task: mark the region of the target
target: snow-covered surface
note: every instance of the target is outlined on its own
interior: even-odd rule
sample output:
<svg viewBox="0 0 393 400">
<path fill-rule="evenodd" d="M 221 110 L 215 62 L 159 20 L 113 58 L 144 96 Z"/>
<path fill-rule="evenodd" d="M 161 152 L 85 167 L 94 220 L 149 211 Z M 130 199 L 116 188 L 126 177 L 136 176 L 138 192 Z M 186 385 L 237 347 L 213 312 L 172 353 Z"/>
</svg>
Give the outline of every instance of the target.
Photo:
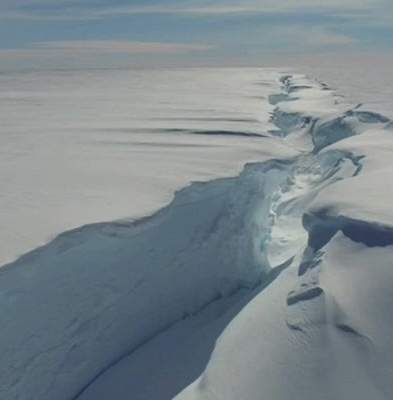
<svg viewBox="0 0 393 400">
<path fill-rule="evenodd" d="M 17 256 L 46 242 L 58 234 L 85 224 L 146 216 L 170 202 L 175 191 L 194 181 L 207 181 L 215 178 L 238 175 L 245 163 L 275 157 L 286 157 L 290 152 L 274 139 L 266 143 L 257 135 L 269 131 L 269 119 L 273 106 L 262 99 L 277 91 L 280 74 L 276 71 L 251 69 L 190 70 L 32 72 L 0 75 L 0 179 L 2 186 L 0 197 L 0 221 L 3 228 L 0 234 L 0 265 L 13 260 Z"/>
<path fill-rule="evenodd" d="M 313 205 L 314 210 L 319 208 L 329 209 L 328 213 L 335 216 L 344 215 L 350 218 L 380 225 L 387 225 L 393 228 L 393 207 L 389 206 L 389 199 L 393 198 L 393 187 L 390 183 L 393 175 L 393 142 L 392 138 L 393 130 L 389 129 L 370 129 L 358 137 L 350 137 L 329 147 L 351 152 L 361 157 L 362 172 L 349 181 L 341 182 L 327 189 L 320 198 Z"/>
<path fill-rule="evenodd" d="M 392 295 L 393 217 L 390 205 L 393 143 L 392 122 L 378 111 L 343 100 L 338 93 L 300 73 L 258 69 L 197 70 L 90 73 L 78 82 L 75 75 L 64 74 L 60 91 L 57 72 L 48 82 L 53 89 L 37 94 L 37 74 L 0 78 L 11 90 L 8 96 L 16 96 L 16 81 L 33 88 L 24 105 L 21 98 L 5 112 L 4 144 L 11 147 L 2 173 L 10 182 L 16 201 L 3 202 L 1 215 L 11 213 L 14 224 L 5 220 L 4 226 L 13 230 L 16 244 L 4 253 L 4 261 L 65 229 L 96 222 L 67 232 L 0 269 L 1 332 L 0 398 L 24 400 L 128 400 L 257 400 L 261 398 L 280 400 L 391 399 L 393 391 Z M 42 223 L 26 228 L 18 188 L 30 186 L 32 204 L 23 212 Z M 13 109 L 35 116 L 29 137 L 24 120 L 17 123 Z M 40 97 L 41 111 L 32 112 L 31 93 Z M 55 192 L 70 209 L 60 217 Z M 34 189 L 34 170 L 40 167 L 41 185 Z M 10 179 L 14 164 L 22 171 L 17 180 Z M 84 190 L 68 192 L 71 180 Z M 170 203 L 148 217 L 136 219 Z M 34 135 L 43 140 L 33 148 Z M 93 187 L 97 196 L 88 197 Z M 70 119 L 73 110 L 78 117 Z"/>
<path fill-rule="evenodd" d="M 384 53 L 379 52 L 375 53 L 337 55 L 321 54 L 315 54 L 310 57 L 300 57 L 290 65 L 313 78 L 326 83 L 335 90 L 348 101 L 358 104 L 362 104 L 363 109 L 383 114 L 391 119 L 393 118 L 392 95 L 393 76 L 392 74 L 393 56 L 391 52 Z"/>
<path fill-rule="evenodd" d="M 292 209 L 298 212 L 303 204 L 303 224 L 308 233 L 308 243 L 285 271 L 267 288 L 257 295 L 236 317 L 220 337 L 209 363 L 200 378 L 177 396 L 176 400 L 215 399 L 236 399 L 251 400 L 263 397 L 276 400 L 297 399 L 389 399 L 392 395 L 392 341 L 390 333 L 393 322 L 391 311 L 393 238 L 390 200 L 391 154 L 393 142 L 389 121 L 374 114 L 343 111 L 342 116 L 321 114 L 317 106 L 318 116 L 308 129 L 315 144 L 314 154 L 325 157 L 337 150 L 353 160 L 352 171 L 346 167 L 346 173 L 328 184 L 310 201 L 292 201 Z M 304 110 L 296 109 L 296 103 L 289 102 L 284 111 L 292 117 L 298 111 L 304 116 Z M 343 129 L 347 117 L 352 119 L 351 130 Z M 329 124 L 331 129 L 325 129 L 324 124 Z M 330 143 L 334 144 L 318 151 Z M 307 115 L 315 116 L 307 110 Z"/>
</svg>

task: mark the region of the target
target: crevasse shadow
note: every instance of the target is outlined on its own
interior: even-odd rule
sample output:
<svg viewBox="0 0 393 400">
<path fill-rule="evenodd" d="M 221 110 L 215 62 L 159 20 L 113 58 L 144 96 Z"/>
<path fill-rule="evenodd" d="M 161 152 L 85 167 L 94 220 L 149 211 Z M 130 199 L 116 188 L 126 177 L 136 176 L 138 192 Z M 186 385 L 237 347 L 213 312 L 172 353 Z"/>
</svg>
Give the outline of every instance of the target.
<svg viewBox="0 0 393 400">
<path fill-rule="evenodd" d="M 117 362 L 110 366 L 75 398 L 79 400 L 102 400 L 113 398 L 120 400 L 132 398 L 134 400 L 170 400 L 197 379 L 204 371 L 214 349 L 217 340 L 228 325 L 248 303 L 278 277 L 280 273 L 290 265 L 292 260 L 288 261 L 270 272 L 265 281 L 254 289 L 240 289 L 229 296 L 213 301 L 195 315 L 187 315 L 183 320 L 176 323 Z"/>
</svg>

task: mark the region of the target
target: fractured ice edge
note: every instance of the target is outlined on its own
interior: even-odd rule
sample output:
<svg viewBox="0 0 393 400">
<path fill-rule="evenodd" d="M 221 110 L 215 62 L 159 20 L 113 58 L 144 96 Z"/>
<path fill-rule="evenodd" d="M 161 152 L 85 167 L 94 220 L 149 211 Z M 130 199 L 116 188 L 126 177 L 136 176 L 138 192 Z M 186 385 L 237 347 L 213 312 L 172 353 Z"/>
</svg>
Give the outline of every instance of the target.
<svg viewBox="0 0 393 400">
<path fill-rule="evenodd" d="M 247 164 L 240 176 L 191 185 L 177 192 L 171 204 L 149 217 L 133 222 L 117 222 L 88 225 L 61 235 L 48 244 L 25 255 L 0 270 L 1 321 L 4 327 L 1 334 L 0 397 L 6 399 L 68 400 L 133 399 L 211 399 L 240 400 L 267 399 L 388 399 L 393 392 L 393 365 L 390 312 L 393 301 L 389 260 L 393 254 L 393 222 L 381 207 L 373 211 L 363 179 L 373 179 L 375 194 L 387 202 L 386 193 L 378 193 L 388 173 L 378 176 L 390 145 L 393 152 L 392 124 L 387 117 L 357 108 L 342 110 L 332 90 L 301 75 L 282 76 L 282 92 L 270 97 L 270 102 L 276 107 L 271 119 L 277 128 L 269 133 L 302 150 L 297 157 Z M 382 137 L 385 154 L 367 152 Z M 357 135 L 371 139 L 356 143 Z M 349 194 L 353 183 L 353 199 Z M 362 213 L 366 206 L 370 213 Z"/>
</svg>

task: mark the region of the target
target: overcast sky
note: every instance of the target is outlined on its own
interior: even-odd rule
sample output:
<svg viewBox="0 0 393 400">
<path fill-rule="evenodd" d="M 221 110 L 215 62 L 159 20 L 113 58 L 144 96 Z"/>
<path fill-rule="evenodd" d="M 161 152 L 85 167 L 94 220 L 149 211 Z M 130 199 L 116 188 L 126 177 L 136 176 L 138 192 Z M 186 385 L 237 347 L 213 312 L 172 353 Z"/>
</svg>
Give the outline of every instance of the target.
<svg viewBox="0 0 393 400">
<path fill-rule="evenodd" d="M 74 0 L 0 0 L 0 69 L 82 67 L 111 67 L 131 65 L 141 66 L 218 64 L 223 65 L 254 64 L 290 54 L 393 52 L 393 0 L 244 0 L 236 2 L 232 0 Z"/>
</svg>

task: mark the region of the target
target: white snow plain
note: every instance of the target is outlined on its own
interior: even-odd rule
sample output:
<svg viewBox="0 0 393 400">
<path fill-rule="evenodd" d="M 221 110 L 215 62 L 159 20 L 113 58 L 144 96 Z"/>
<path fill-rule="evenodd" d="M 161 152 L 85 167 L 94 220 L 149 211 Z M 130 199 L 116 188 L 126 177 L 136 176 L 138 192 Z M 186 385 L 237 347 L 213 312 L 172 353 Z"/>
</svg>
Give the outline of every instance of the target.
<svg viewBox="0 0 393 400">
<path fill-rule="evenodd" d="M 0 74 L 0 106 L 1 136 L 0 179 L 2 183 L 0 198 L 0 221 L 4 228 L 0 234 L 0 265 L 14 260 L 18 256 L 47 242 L 58 234 L 86 224 L 147 216 L 171 201 L 175 191 L 186 186 L 193 181 L 208 181 L 216 178 L 238 175 L 246 162 L 257 161 L 291 153 L 275 138 L 261 146 L 261 135 L 272 127 L 269 119 L 273 106 L 263 99 L 276 91 L 280 74 L 272 70 L 261 71 L 257 69 L 209 69 L 202 71 L 190 70 L 145 70 L 42 72 Z"/>
<path fill-rule="evenodd" d="M 38 73 L 0 76 L 2 113 L 4 150 L 2 177 L 6 184 L 0 204 L 4 227 L 1 250 L 3 262 L 14 260 L 0 270 L 1 322 L 0 398 L 14 400 L 128 400 L 258 400 L 262 398 L 278 400 L 390 399 L 393 392 L 392 292 L 393 218 L 390 210 L 393 138 L 390 118 L 342 100 L 336 91 L 301 74 L 269 69 L 192 69 L 175 71 L 57 72 L 46 78 L 45 90 L 40 89 L 43 77 Z M 49 242 L 51 235 L 70 229 Z M 46 245 L 27 253 L 40 242 Z"/>
</svg>

